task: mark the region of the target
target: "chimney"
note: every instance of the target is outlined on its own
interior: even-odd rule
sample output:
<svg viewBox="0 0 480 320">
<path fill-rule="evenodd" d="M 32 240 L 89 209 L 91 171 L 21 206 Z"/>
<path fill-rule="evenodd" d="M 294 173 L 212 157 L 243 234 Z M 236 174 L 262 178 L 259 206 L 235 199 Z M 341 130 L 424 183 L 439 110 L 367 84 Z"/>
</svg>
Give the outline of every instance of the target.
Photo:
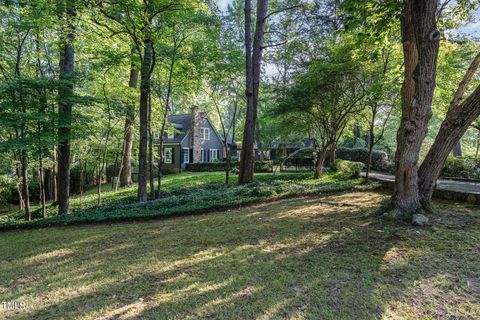
<svg viewBox="0 0 480 320">
<path fill-rule="evenodd" d="M 191 121 L 190 125 L 191 137 L 190 135 L 192 150 L 192 154 L 193 162 L 201 162 L 201 148 L 200 125 L 201 119 L 198 105 L 191 106 Z"/>
</svg>

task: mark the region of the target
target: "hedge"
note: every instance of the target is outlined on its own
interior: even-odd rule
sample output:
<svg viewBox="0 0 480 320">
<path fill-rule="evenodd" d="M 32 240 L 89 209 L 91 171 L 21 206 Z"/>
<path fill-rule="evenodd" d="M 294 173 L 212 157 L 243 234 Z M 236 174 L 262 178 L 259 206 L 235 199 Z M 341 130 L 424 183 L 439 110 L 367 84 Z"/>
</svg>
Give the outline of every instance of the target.
<svg viewBox="0 0 480 320">
<path fill-rule="evenodd" d="M 339 159 L 336 159 L 332 167 L 335 170 L 343 176 L 347 177 L 348 178 L 358 178 L 360 175 L 361 170 L 363 169 L 365 165 L 363 163 Z"/>
<path fill-rule="evenodd" d="M 336 157 L 340 159 L 363 163 L 366 167 L 368 164 L 368 148 L 345 148 L 341 147 L 336 149 Z M 388 156 L 385 152 L 377 150 L 372 150 L 372 165 L 371 169 L 379 171 L 390 171 L 393 166 L 390 160 L 389 162 Z M 329 163 L 329 159 L 327 157 L 327 163 Z"/>
<path fill-rule="evenodd" d="M 480 159 L 472 157 L 449 157 L 446 162 L 441 174 L 442 177 L 453 177 L 471 179 L 480 179 Z"/>
<path fill-rule="evenodd" d="M 206 172 L 225 171 L 226 162 L 206 162 L 204 163 L 190 163 L 186 164 L 186 170 L 192 172 Z M 273 161 L 255 161 L 254 168 L 254 172 L 273 172 Z M 231 163 L 231 167 L 233 170 L 238 169 L 240 163 L 236 161 Z"/>
<path fill-rule="evenodd" d="M 340 147 L 336 149 L 336 157 L 340 159 L 363 163 L 366 167 L 368 163 L 368 148 L 348 148 Z M 384 151 L 373 150 L 372 155 L 372 170 L 383 171 L 392 171 L 393 163 L 388 159 L 388 155 Z M 307 148 L 297 152 L 293 157 L 291 157 L 285 161 L 285 165 L 302 166 L 309 166 L 313 165 L 312 148 Z M 328 153 L 325 161 L 325 165 L 329 166 L 331 163 L 329 154 Z"/>
</svg>

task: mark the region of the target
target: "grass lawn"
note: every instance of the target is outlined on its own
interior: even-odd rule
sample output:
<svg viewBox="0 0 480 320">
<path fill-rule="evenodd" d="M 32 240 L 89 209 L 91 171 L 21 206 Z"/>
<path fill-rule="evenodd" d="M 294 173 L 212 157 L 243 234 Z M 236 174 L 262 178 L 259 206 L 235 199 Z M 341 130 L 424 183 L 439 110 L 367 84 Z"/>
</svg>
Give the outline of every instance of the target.
<svg viewBox="0 0 480 320">
<path fill-rule="evenodd" d="M 188 214 L 234 207 L 260 201 L 271 200 L 297 195 L 327 193 L 357 189 L 372 189 L 379 184 L 372 182 L 365 184 L 362 179 L 348 179 L 336 173 L 325 173 L 321 179 L 312 179 L 310 174 L 281 174 L 273 176 L 272 174 L 255 174 L 256 183 L 242 186 L 236 186 L 236 176 L 232 180 L 232 186 L 227 188 L 224 183 L 224 172 L 200 172 L 169 175 L 163 180 L 162 195 L 160 199 L 143 203 L 136 203 L 136 186 L 125 188 L 115 192 L 110 191 L 103 194 L 101 204 L 98 205 L 96 195 L 90 192 L 82 197 L 77 196 L 71 198 L 71 215 L 63 216 L 56 216 L 57 208 L 49 204 L 47 218 L 40 218 L 39 213 L 39 207 L 34 208 L 34 221 L 24 221 L 24 212 L 18 212 L 8 215 L 0 216 L 0 230 L 20 228 L 32 228 L 56 225 L 77 224 L 145 219 L 183 214 Z"/>
<path fill-rule="evenodd" d="M 422 229 L 367 215 L 385 196 L 370 191 L 331 195 L 319 198 L 297 198 L 259 205 L 238 210 L 144 222 L 65 227 L 0 233 L 0 300 L 23 302 L 26 306 L 25 310 L 10 311 L 0 310 L 0 318 L 47 319 L 61 318 L 72 319 L 192 319 L 203 318 L 226 319 L 276 319 L 281 318 L 304 319 L 480 319 L 480 209 L 446 202 L 438 203 L 438 213 L 432 217 L 433 227 Z"/>
</svg>

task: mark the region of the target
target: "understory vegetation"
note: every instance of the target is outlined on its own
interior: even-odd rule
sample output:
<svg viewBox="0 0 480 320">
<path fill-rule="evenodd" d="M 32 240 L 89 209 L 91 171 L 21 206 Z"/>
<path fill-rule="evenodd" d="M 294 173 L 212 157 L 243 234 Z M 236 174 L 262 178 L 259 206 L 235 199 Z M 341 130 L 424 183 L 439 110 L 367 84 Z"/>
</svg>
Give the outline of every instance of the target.
<svg viewBox="0 0 480 320">
<path fill-rule="evenodd" d="M 379 186 L 373 182 L 365 184 L 362 179 L 346 177 L 341 173 L 327 173 L 321 180 L 311 179 L 311 173 L 287 174 L 257 174 L 255 183 L 243 186 L 227 187 L 223 184 L 224 175 L 221 171 L 216 173 L 185 173 L 168 175 L 165 179 L 161 198 L 147 203 L 135 203 L 135 187 L 128 187 L 117 192 L 111 191 L 104 194 L 103 201 L 99 207 L 95 193 L 91 193 L 81 197 L 72 198 L 71 206 L 73 214 L 66 216 L 58 216 L 53 205 L 48 206 L 48 215 L 45 219 L 40 217 L 40 208 L 34 209 L 36 219 L 29 221 L 25 221 L 21 211 L 0 218 L 0 229 L 44 227 L 46 226 L 139 219 L 143 219 L 180 214 L 193 214 L 208 210 L 241 205 L 259 201 L 276 199 L 288 196 L 345 191 L 356 188 L 371 189 Z"/>
<path fill-rule="evenodd" d="M 0 235 L 0 295 L 4 300 L 24 302 L 27 307 L 23 310 L 0 312 L 0 317 L 24 319 L 50 319 L 59 317 L 81 319 L 120 319 L 124 318 L 161 319 L 173 318 L 250 319 L 477 319 L 480 312 L 480 267 L 477 260 L 480 247 L 480 211 L 476 208 L 454 203 L 436 202 L 438 210 L 431 228 L 421 229 L 390 220 L 379 219 L 368 215 L 387 195 L 370 192 L 355 192 L 323 197 L 291 199 L 236 210 L 148 222 L 44 229 L 4 233 Z"/>
</svg>

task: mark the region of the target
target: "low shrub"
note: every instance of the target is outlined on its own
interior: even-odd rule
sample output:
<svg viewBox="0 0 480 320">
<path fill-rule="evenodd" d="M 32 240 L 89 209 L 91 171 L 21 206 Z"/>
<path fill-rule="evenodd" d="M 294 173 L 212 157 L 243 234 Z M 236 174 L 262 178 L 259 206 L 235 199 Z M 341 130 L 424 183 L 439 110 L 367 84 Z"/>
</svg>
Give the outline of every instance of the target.
<svg viewBox="0 0 480 320">
<path fill-rule="evenodd" d="M 368 163 L 368 148 L 348 148 L 340 147 L 336 149 L 336 157 L 340 159 L 363 163 L 366 167 Z M 313 148 L 306 148 L 298 151 L 285 160 L 284 164 L 288 166 L 313 166 Z M 393 163 L 389 159 L 387 154 L 383 151 L 373 150 L 372 155 L 372 170 L 390 172 L 393 167 Z M 330 153 L 327 153 L 327 157 L 325 161 L 325 166 L 331 166 Z"/>
<path fill-rule="evenodd" d="M 209 172 L 224 171 L 226 166 L 226 162 L 206 162 L 204 163 L 190 163 L 186 164 L 186 170 L 192 172 Z M 254 168 L 254 172 L 273 172 L 273 161 L 255 161 Z M 232 162 L 231 165 L 232 171 L 238 170 L 239 162 Z"/>
<path fill-rule="evenodd" d="M 336 159 L 332 167 L 335 170 L 340 174 L 346 177 L 351 178 L 358 178 L 360 175 L 360 173 L 364 166 L 364 164 L 360 162 L 357 162 L 340 159 Z"/>
<path fill-rule="evenodd" d="M 480 160 L 473 157 L 449 157 L 446 162 L 443 169 L 442 168 L 441 176 L 446 177 L 451 177 L 471 179 L 480 179 Z"/>
<path fill-rule="evenodd" d="M 207 172 L 224 171 L 225 169 L 226 164 L 225 163 L 213 162 L 205 162 L 203 163 L 190 163 L 186 164 L 186 170 L 192 172 Z"/>
<path fill-rule="evenodd" d="M 340 159 L 363 163 L 366 167 L 368 164 L 368 148 L 343 148 L 341 147 L 336 149 L 336 157 Z M 377 150 L 372 150 L 372 165 L 371 169 L 379 171 L 388 171 L 392 167 L 391 162 L 388 158 L 388 156 L 385 152 Z M 327 163 L 329 160 L 327 156 Z"/>
</svg>

